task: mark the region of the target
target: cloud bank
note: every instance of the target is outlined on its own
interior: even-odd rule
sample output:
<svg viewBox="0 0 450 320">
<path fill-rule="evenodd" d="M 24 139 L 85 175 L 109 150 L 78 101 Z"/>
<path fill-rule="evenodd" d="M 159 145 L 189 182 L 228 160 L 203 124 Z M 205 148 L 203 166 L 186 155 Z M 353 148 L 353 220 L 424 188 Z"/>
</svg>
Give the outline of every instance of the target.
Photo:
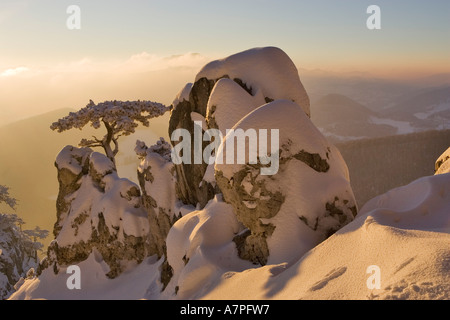
<svg viewBox="0 0 450 320">
<path fill-rule="evenodd" d="M 81 108 L 91 99 L 97 102 L 114 99 L 121 100 L 151 100 L 163 103 L 170 104 L 184 84 L 191 81 L 200 68 L 213 58 L 196 53 L 187 53 L 178 55 L 166 56 L 157 55 L 146 52 L 141 52 L 122 59 L 99 61 L 87 57 L 74 61 L 50 65 L 22 66 L 12 66 L 0 70 L 0 126 L 13 121 L 61 108 Z"/>
</svg>

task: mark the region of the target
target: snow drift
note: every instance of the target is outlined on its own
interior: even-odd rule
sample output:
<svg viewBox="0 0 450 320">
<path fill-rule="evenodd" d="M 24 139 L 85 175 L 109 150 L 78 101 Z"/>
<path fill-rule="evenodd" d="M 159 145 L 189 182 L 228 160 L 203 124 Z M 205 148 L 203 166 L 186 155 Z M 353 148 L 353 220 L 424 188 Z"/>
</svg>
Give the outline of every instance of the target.
<svg viewBox="0 0 450 320">
<path fill-rule="evenodd" d="M 406 186 L 392 190 L 369 201 L 361 210 L 355 220 L 338 231 L 332 236 L 305 254 L 299 261 L 251 269 L 244 272 L 236 272 L 224 274 L 214 289 L 204 296 L 205 299 L 450 299 L 450 293 L 450 216 L 450 174 L 445 174 L 421 178 Z M 372 274 L 367 272 L 372 265 L 380 269 L 380 289 L 368 285 Z"/>
<path fill-rule="evenodd" d="M 338 231 L 332 236 L 308 252 L 298 261 L 257 267 L 236 257 L 236 247 L 229 241 L 240 228 L 229 205 L 215 199 L 203 211 L 193 211 L 175 224 L 168 237 L 169 259 L 180 262 L 174 266 L 175 274 L 174 280 L 181 285 L 177 295 L 159 291 L 157 276 L 159 263 L 150 258 L 125 274 L 111 280 L 96 272 L 95 278 L 90 269 L 99 270 L 105 265 L 96 261 L 94 255 L 80 264 L 82 275 L 82 289 L 75 292 L 67 289 L 66 282 L 68 275 L 62 272 L 56 276 L 49 268 L 38 278 L 28 279 L 10 299 L 40 298 L 53 299 L 91 298 L 122 299 L 146 298 L 153 299 L 391 299 L 450 299 L 450 250 L 448 246 L 450 239 L 450 174 L 443 174 L 419 179 L 406 186 L 392 190 L 375 198 L 362 208 L 356 219 Z M 367 284 L 371 275 L 367 270 L 372 265 L 379 266 L 381 289 L 370 289 Z M 181 247 L 173 247 L 171 243 L 188 238 L 192 239 Z M 188 269 L 184 269 L 182 257 L 189 256 L 192 261 Z M 175 290 L 174 282 L 167 287 Z"/>
</svg>

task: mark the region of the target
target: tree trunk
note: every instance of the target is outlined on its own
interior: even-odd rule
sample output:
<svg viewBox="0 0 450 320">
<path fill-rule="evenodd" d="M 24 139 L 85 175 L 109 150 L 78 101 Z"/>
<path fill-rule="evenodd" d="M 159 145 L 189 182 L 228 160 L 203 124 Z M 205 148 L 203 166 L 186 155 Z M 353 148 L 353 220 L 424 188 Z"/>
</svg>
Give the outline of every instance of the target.
<svg viewBox="0 0 450 320">
<path fill-rule="evenodd" d="M 107 122 L 103 120 L 102 120 L 107 130 L 107 133 L 104 138 L 102 142 L 102 145 L 105 151 L 106 156 L 113 162 L 115 168 L 116 166 L 115 159 L 115 155 L 116 155 L 118 151 L 118 146 L 117 141 L 118 140 L 114 139 L 114 134 L 112 126 Z M 111 147 L 111 142 L 112 142 L 114 141 L 115 146 L 115 150 L 113 151 Z"/>
</svg>

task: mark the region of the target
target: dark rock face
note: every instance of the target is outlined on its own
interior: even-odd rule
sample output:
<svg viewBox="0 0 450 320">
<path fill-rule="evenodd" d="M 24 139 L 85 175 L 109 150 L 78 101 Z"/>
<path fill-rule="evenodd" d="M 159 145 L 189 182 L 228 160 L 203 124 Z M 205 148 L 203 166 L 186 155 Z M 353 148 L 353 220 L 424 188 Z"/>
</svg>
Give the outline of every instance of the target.
<svg viewBox="0 0 450 320">
<path fill-rule="evenodd" d="M 177 175 L 176 191 L 177 197 L 186 204 L 191 204 L 195 206 L 198 204 L 203 208 L 206 204 L 215 194 L 213 186 L 207 183 L 202 183 L 203 177 L 207 168 L 207 164 L 203 162 L 200 164 L 194 164 L 194 155 L 191 153 L 191 164 L 186 163 L 175 165 L 176 177 Z M 173 108 L 169 122 L 169 136 L 172 136 L 173 131 L 180 128 L 188 130 L 191 135 L 191 145 L 194 145 L 194 123 L 191 117 L 191 113 L 195 112 L 206 118 L 206 112 L 209 96 L 213 88 L 215 81 L 202 78 L 193 84 L 188 101 L 184 100 Z M 202 148 L 206 147 L 208 143 L 204 142 Z M 177 143 L 172 142 L 174 146 Z"/>
<path fill-rule="evenodd" d="M 81 177 L 88 174 L 89 170 L 89 156 L 93 151 L 89 148 L 78 148 L 71 146 L 66 146 L 60 154 L 60 156 L 69 157 L 69 159 L 58 159 L 61 161 L 66 161 L 73 166 L 71 168 L 63 167 L 59 168 L 56 161 L 55 165 L 58 169 L 58 173 L 59 191 L 56 203 L 57 215 L 57 220 L 55 223 L 53 233 L 56 238 L 62 228 L 63 222 L 65 219 L 70 208 L 70 202 L 65 199 L 66 196 L 74 193 L 81 187 Z"/>
<path fill-rule="evenodd" d="M 196 112 L 204 118 L 208 129 L 232 129 L 230 128 L 219 128 L 214 117 L 214 110 L 215 106 L 211 106 L 208 110 L 208 101 L 212 91 L 217 81 L 223 78 L 230 78 L 225 74 L 216 79 L 201 78 L 194 83 L 189 94 L 189 100 L 180 101 L 172 110 L 169 122 L 169 137 L 177 129 L 185 129 L 191 134 L 191 145 L 194 145 L 194 121 L 191 116 L 191 112 Z M 194 156 L 192 152 L 190 164 L 184 163 L 179 165 L 175 165 L 176 177 L 177 175 L 176 191 L 177 197 L 186 204 L 191 204 L 203 208 L 220 190 L 210 183 L 203 180 L 208 165 L 203 160 L 201 164 L 194 164 Z M 235 82 L 251 96 L 253 93 L 253 88 L 248 86 L 244 81 L 239 78 L 234 78 L 233 81 Z M 202 152 L 209 143 L 209 141 L 202 144 Z M 274 100 L 266 97 L 266 103 Z M 171 142 L 175 146 L 177 142 Z"/>
<path fill-rule="evenodd" d="M 272 192 L 266 188 L 264 179 L 257 179 L 259 176 L 259 167 L 247 165 L 244 168 L 233 175 L 232 179 L 228 180 L 219 170 L 215 173 L 217 184 L 222 192 L 225 201 L 233 206 L 236 215 L 238 219 L 249 231 L 236 236 L 234 240 L 237 246 L 239 256 L 243 259 L 248 260 L 255 264 L 266 265 L 269 254 L 269 250 L 267 244 L 266 239 L 271 236 L 275 228 L 274 224 L 268 223 L 263 223 L 261 219 L 269 219 L 275 217 L 284 201 L 284 196 L 280 191 Z M 251 184 L 251 190 L 245 187 L 243 183 Z"/>
</svg>

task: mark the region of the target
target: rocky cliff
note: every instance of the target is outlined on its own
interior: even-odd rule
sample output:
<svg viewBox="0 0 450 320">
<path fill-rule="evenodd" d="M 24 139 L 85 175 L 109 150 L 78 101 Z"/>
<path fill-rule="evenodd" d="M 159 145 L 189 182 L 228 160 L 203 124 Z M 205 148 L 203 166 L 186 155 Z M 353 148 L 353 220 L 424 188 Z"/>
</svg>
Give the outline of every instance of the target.
<svg viewBox="0 0 450 320">
<path fill-rule="evenodd" d="M 53 231 L 55 239 L 49 246 L 47 256 L 40 265 L 40 270 L 50 267 L 58 274 L 59 267 L 75 264 L 85 260 L 94 252 L 98 253 L 102 260 L 109 266 L 106 276 L 114 278 L 121 274 L 128 266 L 138 264 L 151 255 L 163 256 L 165 252 L 165 238 L 172 224 L 176 220 L 173 209 L 173 190 L 167 189 L 158 194 L 166 195 L 166 199 L 148 193 L 152 186 L 164 184 L 170 186 L 171 176 L 170 158 L 164 158 L 163 148 L 149 148 L 142 144 L 138 150 L 142 161 L 138 172 L 140 187 L 126 179 L 119 178 L 114 165 L 107 157 L 88 148 L 78 148 L 71 146 L 66 146 L 57 157 L 55 164 L 58 172 L 59 190 L 57 201 L 57 219 Z"/>
</svg>

